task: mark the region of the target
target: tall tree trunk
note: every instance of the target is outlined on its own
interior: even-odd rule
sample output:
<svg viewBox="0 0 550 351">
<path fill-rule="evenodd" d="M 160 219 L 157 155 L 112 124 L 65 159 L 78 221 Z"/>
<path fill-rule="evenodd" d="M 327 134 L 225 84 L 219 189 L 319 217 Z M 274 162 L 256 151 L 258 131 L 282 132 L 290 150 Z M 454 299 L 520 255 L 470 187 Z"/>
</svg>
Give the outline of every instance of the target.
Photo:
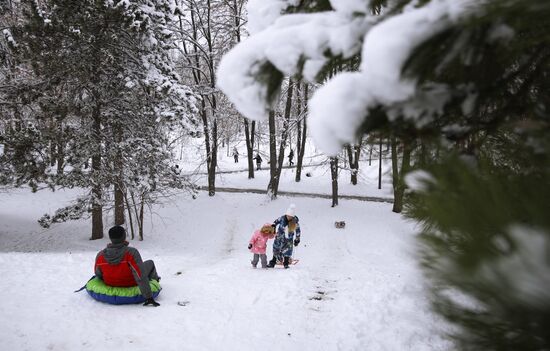
<svg viewBox="0 0 550 351">
<path fill-rule="evenodd" d="M 211 136 L 209 128 L 208 115 L 207 116 L 206 104 L 203 97 L 201 101 L 201 118 L 203 122 L 203 130 L 205 142 L 206 160 L 208 179 L 208 190 L 209 196 L 215 196 L 215 184 L 211 180 L 211 175 L 214 171 L 211 170 L 212 166 L 212 160 L 213 154 L 211 146 Z M 215 172 L 214 175 L 215 178 Z"/>
<path fill-rule="evenodd" d="M 49 163 L 52 168 L 55 164 L 57 158 L 56 153 L 57 155 L 56 148 L 57 144 L 55 139 L 52 137 L 50 137 L 49 144 Z M 53 136 L 57 134 L 56 132 L 57 128 L 55 120 L 53 117 L 48 117 L 48 124 L 49 132 L 50 136 Z"/>
<path fill-rule="evenodd" d="M 292 104 L 293 86 L 293 81 L 290 77 L 289 82 L 284 117 L 283 128 L 281 136 L 281 141 L 279 147 L 279 151 L 277 163 L 276 174 L 273 180 L 270 184 L 271 194 L 271 198 L 275 199 L 277 196 L 279 184 L 284 161 L 284 152 L 286 145 L 288 137 L 290 116 Z"/>
<path fill-rule="evenodd" d="M 56 157 L 57 169 L 57 174 L 59 175 L 63 175 L 64 171 L 64 162 L 65 152 L 64 154 L 65 144 L 64 138 L 63 131 L 64 133 L 63 127 L 63 123 L 64 115 L 62 118 L 58 119 L 57 124 L 57 131 L 56 135 L 57 151 Z"/>
<path fill-rule="evenodd" d="M 211 135 L 212 144 L 210 164 L 208 178 L 209 196 L 215 196 L 215 186 L 217 162 L 218 142 L 218 129 L 217 120 L 215 117 L 212 124 L 212 137 Z"/>
<path fill-rule="evenodd" d="M 209 196 L 215 196 L 215 181 L 217 164 L 218 140 L 217 108 L 217 102 L 215 93 L 213 93 L 210 100 L 211 106 L 211 112 L 213 120 L 212 122 L 211 137 L 211 154 L 208 178 Z M 216 88 L 216 76 L 214 68 L 214 58 L 213 43 L 211 31 L 211 1 L 207 0 L 207 15 L 206 28 L 203 28 L 205 37 L 208 47 L 208 52 L 207 61 L 210 78 L 210 86 L 214 92 Z"/>
<path fill-rule="evenodd" d="M 296 155 L 298 160 L 300 153 L 302 145 L 301 144 L 301 140 L 302 122 L 303 118 L 302 113 L 302 93 L 301 86 L 300 82 L 297 83 L 296 100 L 296 118 L 297 122 L 296 123 L 297 128 L 296 137 Z M 297 162 L 296 169 L 296 173 L 298 173 L 298 161 Z M 299 179 L 299 178 L 296 174 L 296 178 Z"/>
<path fill-rule="evenodd" d="M 123 194 L 128 215 L 129 224 L 128 226 L 130 227 L 131 239 L 133 240 L 135 237 L 133 221 L 132 213 L 131 209 L 131 205 L 128 198 L 128 192 L 124 192 Z"/>
<path fill-rule="evenodd" d="M 275 179 L 277 172 L 277 161 L 276 138 L 275 115 L 275 113 L 273 110 L 270 110 L 269 115 L 268 123 L 269 131 L 269 142 L 270 162 L 269 160 L 270 166 L 270 181 L 268 185 L 268 189 L 267 190 L 269 195 L 273 198 L 273 193 L 272 189 Z"/>
<path fill-rule="evenodd" d="M 379 170 L 378 185 L 378 189 L 381 189 L 382 173 L 382 147 L 383 141 L 382 143 L 382 138 L 380 135 L 379 140 Z"/>
<path fill-rule="evenodd" d="M 125 223 L 125 215 L 124 196 L 123 191 L 121 185 L 121 179 L 119 178 L 116 182 L 114 186 L 114 198 L 115 202 L 114 225 L 121 225 Z"/>
<path fill-rule="evenodd" d="M 361 137 L 358 144 L 353 145 L 346 145 L 346 149 L 351 172 L 350 180 L 353 185 L 357 185 L 357 181 L 358 177 L 357 177 L 359 169 L 359 162 L 360 154 L 363 140 Z"/>
<path fill-rule="evenodd" d="M 144 239 L 144 210 L 145 198 L 144 194 L 142 194 L 140 200 L 141 200 L 140 203 L 139 222 L 139 238 L 138 236 L 139 241 L 143 241 Z"/>
<path fill-rule="evenodd" d="M 115 202 L 114 215 L 114 225 L 121 225 L 125 223 L 124 193 L 123 168 L 123 159 L 122 152 L 120 148 L 121 143 L 123 138 L 123 132 L 120 123 L 114 123 L 113 127 L 114 137 L 116 142 L 115 147 L 115 157 L 113 161 L 113 168 L 115 175 L 116 173 L 114 184 L 114 198 Z"/>
<path fill-rule="evenodd" d="M 369 146 L 369 166 L 371 166 L 372 156 L 373 149 L 373 145 L 372 142 Z"/>
<path fill-rule="evenodd" d="M 330 160 L 331 179 L 332 189 L 332 207 L 334 207 L 338 205 L 338 157 L 331 157 Z"/>
<path fill-rule="evenodd" d="M 202 95 L 200 112 L 203 123 L 203 130 L 205 141 L 207 171 L 208 175 L 208 192 L 209 196 L 215 196 L 215 175 L 217 163 L 217 151 L 218 147 L 217 132 L 217 123 L 215 118 L 211 128 L 208 119 L 208 114 L 205 101 L 208 96 Z M 179 15 L 179 21 L 182 38 L 182 46 L 185 54 L 191 67 L 195 67 L 192 71 L 193 79 L 196 85 L 204 84 L 203 79 L 204 75 L 200 69 L 201 66 L 200 55 L 204 52 L 198 48 L 198 35 L 199 29 L 197 23 L 196 16 L 199 16 L 198 21 L 202 23 L 197 5 L 193 2 L 191 6 L 190 16 L 192 28 L 192 42 L 193 51 L 190 56 L 186 43 L 186 37 L 182 17 Z M 211 46 L 212 45 L 210 33 L 210 0 L 207 4 L 208 18 L 207 27 L 203 29 L 209 46 L 210 62 L 208 62 L 208 66 L 211 78 L 213 77 L 212 49 Z M 211 79 L 210 85 L 215 87 L 215 81 Z M 215 106 L 212 109 L 212 115 L 215 116 Z"/>
<path fill-rule="evenodd" d="M 405 175 L 409 171 L 410 167 L 410 162 L 413 146 L 411 142 L 406 142 L 406 140 L 403 144 L 403 151 L 402 164 L 396 180 L 394 175 L 394 181 L 397 180 L 397 184 L 394 187 L 394 202 L 393 206 L 392 211 L 396 213 L 401 213 L 403 208 L 404 200 L 404 194 L 406 187 L 404 179 Z M 394 147 L 392 144 L 392 154 Z M 397 150 L 395 153 L 397 154 Z M 393 155 L 392 160 L 393 162 Z M 397 157 L 396 162 L 397 164 Z"/>
<path fill-rule="evenodd" d="M 298 156 L 296 170 L 296 176 L 295 181 L 300 183 L 301 179 L 301 174 L 303 166 L 303 160 L 305 152 L 306 141 L 307 133 L 307 119 L 308 105 L 307 107 L 308 101 L 308 94 L 309 84 L 305 82 L 304 87 L 304 110 L 303 125 L 301 139 L 301 145 L 298 152 Z"/>
<path fill-rule="evenodd" d="M 392 172 L 392 181 L 394 196 L 394 209 L 395 207 L 395 199 L 397 192 L 399 177 L 398 154 L 397 142 L 396 138 L 393 134 L 390 139 L 391 141 L 391 150 Z"/>
<path fill-rule="evenodd" d="M 101 107 L 97 101 L 93 113 L 93 133 L 95 148 L 94 153 L 92 156 L 92 193 L 93 197 L 92 208 L 92 231 L 91 240 L 94 240 L 103 238 L 103 219 L 102 215 L 103 211 L 102 204 L 102 191 L 101 168 Z"/>
<path fill-rule="evenodd" d="M 255 121 L 252 121 L 249 128 L 249 124 L 248 119 L 244 118 L 245 133 L 247 153 L 248 167 L 248 179 L 254 178 L 254 173 L 253 152 L 254 145 L 255 127 Z"/>
<path fill-rule="evenodd" d="M 296 125 L 297 129 L 296 134 L 296 147 L 295 145 L 296 152 L 296 156 L 300 155 L 301 143 L 301 128 L 302 120 L 301 122 L 302 108 L 302 98 L 301 83 L 297 81 L 296 86 Z"/>
</svg>

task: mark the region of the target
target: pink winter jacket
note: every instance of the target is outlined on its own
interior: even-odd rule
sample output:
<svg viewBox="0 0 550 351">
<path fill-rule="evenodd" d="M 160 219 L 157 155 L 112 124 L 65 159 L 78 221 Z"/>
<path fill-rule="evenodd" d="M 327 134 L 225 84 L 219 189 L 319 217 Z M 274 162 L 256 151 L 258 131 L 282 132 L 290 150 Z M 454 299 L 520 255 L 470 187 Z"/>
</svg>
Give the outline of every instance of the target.
<svg viewBox="0 0 550 351">
<path fill-rule="evenodd" d="M 251 252 L 257 254 L 266 254 L 267 241 L 269 240 L 269 236 L 267 235 L 263 235 L 260 230 L 256 230 L 251 238 L 249 243 L 252 244 Z"/>
</svg>

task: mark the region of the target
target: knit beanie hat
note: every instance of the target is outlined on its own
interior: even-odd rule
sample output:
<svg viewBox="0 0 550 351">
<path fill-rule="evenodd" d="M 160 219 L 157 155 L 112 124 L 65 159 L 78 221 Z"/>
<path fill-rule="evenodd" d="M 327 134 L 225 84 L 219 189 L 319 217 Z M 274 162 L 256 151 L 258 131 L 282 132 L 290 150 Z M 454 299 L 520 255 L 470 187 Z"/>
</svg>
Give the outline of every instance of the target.
<svg viewBox="0 0 550 351">
<path fill-rule="evenodd" d="M 115 226 L 111 228 L 110 228 L 108 233 L 111 240 L 113 244 L 121 243 L 125 241 L 126 239 L 126 232 L 123 226 Z"/>
<path fill-rule="evenodd" d="M 294 217 L 295 215 L 295 206 L 294 204 L 290 204 L 290 205 L 287 210 L 286 209 L 285 215 Z"/>
</svg>

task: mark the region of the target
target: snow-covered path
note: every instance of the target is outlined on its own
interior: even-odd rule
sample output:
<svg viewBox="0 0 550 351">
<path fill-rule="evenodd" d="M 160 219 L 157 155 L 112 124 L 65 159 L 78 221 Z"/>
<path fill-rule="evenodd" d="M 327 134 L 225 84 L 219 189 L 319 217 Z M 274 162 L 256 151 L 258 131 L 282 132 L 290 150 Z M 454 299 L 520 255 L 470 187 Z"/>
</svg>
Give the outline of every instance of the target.
<svg viewBox="0 0 550 351">
<path fill-rule="evenodd" d="M 31 222 L 0 228 L 0 275 L 2 279 L 0 314 L 0 339 L 5 350 L 256 350 L 260 349 L 315 350 L 445 350 L 450 344 L 435 335 L 440 322 L 429 310 L 419 271 L 412 257 L 413 243 L 412 226 L 393 213 L 389 204 L 342 201 L 338 208 L 330 208 L 325 200 L 296 198 L 267 201 L 264 195 L 219 194 L 213 199 L 202 193 L 197 200 L 179 199 L 159 210 L 149 225 L 145 241 L 130 243 L 140 250 L 145 259 L 154 259 L 162 279 L 163 290 L 158 300 L 162 304 L 158 309 L 139 306 L 110 306 L 93 301 L 85 292 L 72 293 L 91 276 L 94 255 L 108 240 L 87 241 L 88 222 L 64 223 L 42 233 Z M 245 248 L 254 228 L 281 215 L 290 201 L 296 203 L 303 231 L 302 242 L 294 255 L 302 261 L 289 269 L 253 269 L 250 265 L 251 254 Z M 30 195 L 20 193 L 9 197 L 0 207 L 0 216 L 4 224 L 17 217 L 17 207 Z M 347 224 L 344 230 L 334 228 L 334 220 L 345 220 Z M 37 203 L 49 193 L 33 194 Z M 186 306 L 178 306 L 177 301 L 190 301 Z M 27 215 L 35 216 L 31 205 Z"/>
</svg>

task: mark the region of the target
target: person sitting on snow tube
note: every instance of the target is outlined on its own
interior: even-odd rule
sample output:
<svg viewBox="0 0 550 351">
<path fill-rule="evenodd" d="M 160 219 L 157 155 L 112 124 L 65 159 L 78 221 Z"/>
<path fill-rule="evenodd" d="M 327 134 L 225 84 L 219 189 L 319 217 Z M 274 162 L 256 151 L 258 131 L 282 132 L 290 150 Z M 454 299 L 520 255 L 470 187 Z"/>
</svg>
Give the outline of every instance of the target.
<svg viewBox="0 0 550 351">
<path fill-rule="evenodd" d="M 148 260 L 143 262 L 138 250 L 130 246 L 126 239 L 126 230 L 121 226 L 114 226 L 109 231 L 109 236 L 111 243 L 97 254 L 94 267 L 96 277 L 102 280 L 106 285 L 116 287 L 131 287 L 138 286 L 141 294 L 145 300 L 144 305 L 161 306 L 154 299 L 150 284 L 150 280 L 160 281 L 153 260 Z"/>
</svg>

